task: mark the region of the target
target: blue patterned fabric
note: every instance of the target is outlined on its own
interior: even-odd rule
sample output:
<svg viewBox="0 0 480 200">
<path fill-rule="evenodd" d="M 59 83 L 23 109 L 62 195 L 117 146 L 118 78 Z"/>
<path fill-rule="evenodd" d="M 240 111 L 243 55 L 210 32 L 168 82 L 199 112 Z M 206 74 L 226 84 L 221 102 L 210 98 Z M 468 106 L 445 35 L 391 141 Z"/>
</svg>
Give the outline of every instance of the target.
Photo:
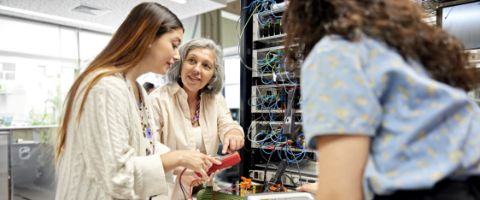
<svg viewBox="0 0 480 200">
<path fill-rule="evenodd" d="M 369 160 L 365 172 L 365 180 L 367 191 L 377 194 L 389 194 L 396 190 L 430 188 L 441 179 L 448 178 L 458 179 L 472 174 L 479 174 L 480 140 L 480 119 L 478 106 L 462 91 L 432 79 L 418 62 L 406 61 L 398 53 L 381 42 L 364 36 L 360 41 L 350 42 L 338 36 L 333 35 L 325 37 L 316 44 L 302 66 L 302 105 L 305 135 L 311 145 L 315 136 L 336 134 L 364 135 L 372 138 Z"/>
</svg>

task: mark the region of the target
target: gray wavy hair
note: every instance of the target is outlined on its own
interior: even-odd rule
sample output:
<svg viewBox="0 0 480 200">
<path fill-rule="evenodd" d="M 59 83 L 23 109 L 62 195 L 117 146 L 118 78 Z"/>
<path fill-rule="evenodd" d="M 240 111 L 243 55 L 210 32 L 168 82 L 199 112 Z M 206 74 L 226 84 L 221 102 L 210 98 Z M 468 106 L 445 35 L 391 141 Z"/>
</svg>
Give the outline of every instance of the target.
<svg viewBox="0 0 480 200">
<path fill-rule="evenodd" d="M 190 50 L 197 49 L 209 49 L 214 51 L 216 58 L 214 63 L 215 67 L 214 74 L 212 77 L 212 80 L 199 92 L 204 92 L 210 94 L 217 94 L 222 90 L 225 77 L 223 55 L 221 49 L 213 40 L 205 38 L 197 38 L 199 39 L 194 39 L 182 45 L 179 50 L 180 58 L 177 62 L 173 64 L 172 68 L 167 72 L 167 79 L 168 83 L 172 83 L 176 81 L 182 86 L 181 77 L 181 68 Z"/>
</svg>

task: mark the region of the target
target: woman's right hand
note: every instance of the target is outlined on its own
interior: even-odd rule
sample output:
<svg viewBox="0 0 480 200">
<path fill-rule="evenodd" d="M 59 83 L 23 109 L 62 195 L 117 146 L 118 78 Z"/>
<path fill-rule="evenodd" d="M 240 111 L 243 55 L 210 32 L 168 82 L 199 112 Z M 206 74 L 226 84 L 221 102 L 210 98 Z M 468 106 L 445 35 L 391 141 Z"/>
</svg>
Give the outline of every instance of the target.
<svg viewBox="0 0 480 200">
<path fill-rule="evenodd" d="M 182 151 L 178 151 L 179 166 L 180 166 L 193 170 L 194 172 L 198 172 L 202 176 L 201 178 L 205 180 L 209 180 L 209 176 L 207 174 L 208 169 L 214 164 L 218 164 L 217 165 L 221 164 L 221 162 L 215 158 L 209 155 L 204 154 L 197 151 L 189 150 L 180 150 Z"/>
</svg>

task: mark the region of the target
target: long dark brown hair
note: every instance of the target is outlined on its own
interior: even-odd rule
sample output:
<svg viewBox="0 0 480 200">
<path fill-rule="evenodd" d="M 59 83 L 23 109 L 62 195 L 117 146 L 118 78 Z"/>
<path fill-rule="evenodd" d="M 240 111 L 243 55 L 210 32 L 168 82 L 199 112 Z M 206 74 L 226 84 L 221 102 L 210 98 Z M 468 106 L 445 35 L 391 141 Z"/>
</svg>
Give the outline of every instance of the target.
<svg viewBox="0 0 480 200">
<path fill-rule="evenodd" d="M 78 121 L 82 113 L 86 97 L 92 88 L 101 78 L 118 73 L 124 74 L 133 68 L 143 59 L 147 51 L 149 44 L 151 44 L 162 35 L 172 30 L 179 29 L 184 30 L 182 23 L 169 9 L 157 3 L 149 2 L 139 4 L 133 8 L 127 17 L 116 31 L 107 45 L 101 52 L 77 78 L 70 89 L 67 95 L 65 109 L 61 120 L 57 138 L 56 157 L 58 160 L 64 148 L 67 135 L 68 125 L 70 121 L 73 117 Z M 83 96 L 76 96 L 80 86 L 87 76 L 100 69 L 103 70 L 86 84 L 85 91 Z M 80 102 L 80 107 L 77 115 L 72 117 L 72 106 L 76 98 L 81 98 Z"/>
<path fill-rule="evenodd" d="M 382 41 L 397 51 L 406 59 L 413 59 L 421 63 L 434 79 L 444 83 L 467 91 L 476 88 L 479 82 L 477 75 L 473 72 L 474 68 L 469 68 L 468 54 L 464 52 L 462 44 L 440 28 L 429 25 L 422 20 L 423 13 L 420 7 L 409 0 L 291 0 L 283 17 L 283 22 L 287 35 L 285 43 L 286 47 L 296 43 L 304 45 L 301 51 L 301 56 L 306 57 L 317 42 L 326 35 L 333 34 L 339 35 L 348 40 L 353 41 L 358 40 L 360 31 L 372 38 Z M 290 63 L 298 60 L 299 56 L 287 48 L 285 48 Z"/>
</svg>

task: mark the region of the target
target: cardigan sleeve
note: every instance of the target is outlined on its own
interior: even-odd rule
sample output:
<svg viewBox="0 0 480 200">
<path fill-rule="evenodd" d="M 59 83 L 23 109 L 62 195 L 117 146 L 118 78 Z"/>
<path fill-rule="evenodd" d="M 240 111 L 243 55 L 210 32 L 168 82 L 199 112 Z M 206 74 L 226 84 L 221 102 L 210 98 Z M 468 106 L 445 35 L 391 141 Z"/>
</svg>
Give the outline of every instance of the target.
<svg viewBox="0 0 480 200">
<path fill-rule="evenodd" d="M 101 80 L 97 85 L 92 88 L 87 97 L 79 126 L 79 130 L 85 130 L 79 133 L 84 145 L 82 150 L 87 169 L 87 175 L 91 177 L 97 184 L 101 185 L 106 192 L 114 198 L 123 199 L 143 199 L 152 195 L 167 194 L 167 186 L 164 169 L 159 155 L 143 156 L 138 156 L 137 152 L 143 151 L 137 147 L 132 146 L 129 130 L 136 134 L 135 130 L 130 130 L 130 123 L 140 123 L 131 119 L 128 107 L 131 102 L 128 92 L 128 88 L 124 87 L 112 81 Z"/>
<path fill-rule="evenodd" d="M 154 90 L 149 96 L 152 113 L 153 117 L 154 125 L 154 133 L 156 133 L 159 138 L 159 141 L 164 144 L 167 141 L 164 141 L 164 135 L 163 130 L 165 123 L 164 125 L 164 120 L 161 100 L 160 96 L 162 95 L 160 89 L 161 88 Z"/>
<path fill-rule="evenodd" d="M 237 123 L 239 122 L 234 121 L 231 115 L 230 110 L 227 105 L 223 96 L 219 94 L 218 94 L 216 95 L 215 96 L 215 101 L 217 109 L 217 116 L 218 132 L 220 140 L 223 144 L 224 137 L 227 132 L 233 129 L 238 129 L 244 136 L 244 133 L 242 127 Z"/>
</svg>

